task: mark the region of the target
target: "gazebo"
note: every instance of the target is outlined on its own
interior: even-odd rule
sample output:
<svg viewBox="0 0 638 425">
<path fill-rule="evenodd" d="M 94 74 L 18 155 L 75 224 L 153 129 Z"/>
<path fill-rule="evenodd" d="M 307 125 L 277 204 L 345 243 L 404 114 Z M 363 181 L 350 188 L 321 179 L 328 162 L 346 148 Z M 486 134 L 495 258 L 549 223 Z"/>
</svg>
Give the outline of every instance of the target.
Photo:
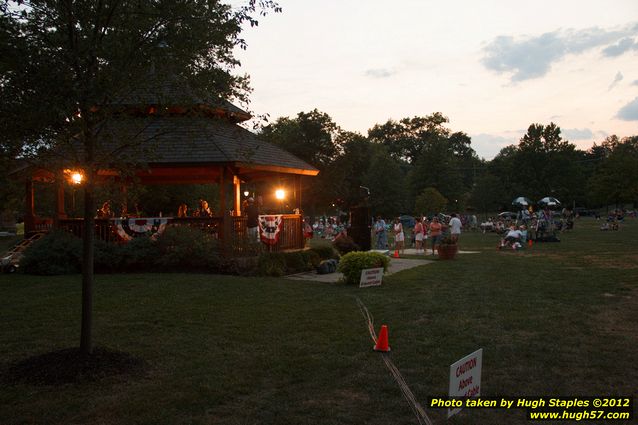
<svg viewBox="0 0 638 425">
<path fill-rule="evenodd" d="M 242 186 L 252 188 L 252 195 L 263 201 L 264 209 L 275 213 L 279 224 L 277 241 L 270 246 L 271 250 L 301 249 L 304 245 L 301 208 L 302 176 L 316 176 L 320 171 L 281 148 L 263 141 L 239 124 L 251 118 L 250 114 L 227 101 L 197 96 L 189 86 L 173 75 L 163 79 L 152 76 L 146 85 L 117 98 L 102 109 L 94 107 L 95 113 L 106 112 L 108 116 L 99 127 L 98 138 L 101 151 L 121 166 L 102 166 L 97 172 L 98 183 L 108 181 L 119 184 L 124 194 L 133 180 L 145 185 L 215 183 L 219 186 L 219 208 L 209 217 L 133 217 L 127 214 L 117 218 L 96 218 L 96 234 L 104 240 L 123 239 L 134 236 L 135 231 L 157 231 L 170 224 L 179 224 L 199 227 L 221 239 L 226 247 L 232 250 L 235 242 L 245 236 L 246 229 L 245 218 L 242 214 Z M 81 181 L 82 169 L 71 164 L 53 170 L 41 168 L 30 169 L 26 178 L 25 235 L 58 227 L 78 235 L 82 233 L 83 219 L 68 217 L 65 210 L 65 186 L 74 180 Z M 38 217 L 35 212 L 34 181 L 54 184 L 56 188 L 56 205 L 54 217 Z M 275 190 L 285 190 L 287 211 L 282 200 L 275 198 Z M 122 172 L 121 163 L 133 163 L 127 172 Z"/>
</svg>

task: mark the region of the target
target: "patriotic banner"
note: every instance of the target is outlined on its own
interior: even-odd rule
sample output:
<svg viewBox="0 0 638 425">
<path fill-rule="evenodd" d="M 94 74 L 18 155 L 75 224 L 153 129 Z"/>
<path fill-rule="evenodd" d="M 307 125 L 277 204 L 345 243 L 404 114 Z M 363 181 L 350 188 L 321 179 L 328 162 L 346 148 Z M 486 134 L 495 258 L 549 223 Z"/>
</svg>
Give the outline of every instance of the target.
<svg viewBox="0 0 638 425">
<path fill-rule="evenodd" d="M 283 215 L 260 215 L 258 220 L 259 224 L 259 230 L 260 238 L 263 243 L 267 245 L 273 245 L 277 244 L 279 238 L 279 234 L 283 226 Z"/>
<path fill-rule="evenodd" d="M 115 219 L 115 229 L 121 240 L 128 241 L 137 237 L 147 236 L 154 240 L 163 233 L 168 223 L 168 218 L 125 218 L 123 219 Z"/>
</svg>

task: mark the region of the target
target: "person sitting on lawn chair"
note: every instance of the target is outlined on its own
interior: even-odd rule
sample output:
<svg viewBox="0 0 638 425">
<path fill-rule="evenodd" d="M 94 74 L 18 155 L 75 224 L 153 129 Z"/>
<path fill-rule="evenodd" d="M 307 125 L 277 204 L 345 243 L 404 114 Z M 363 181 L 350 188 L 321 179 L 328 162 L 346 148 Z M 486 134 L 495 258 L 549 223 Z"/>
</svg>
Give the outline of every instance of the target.
<svg viewBox="0 0 638 425">
<path fill-rule="evenodd" d="M 523 234 L 521 230 L 517 229 L 515 225 L 511 225 L 504 238 L 501 240 L 499 248 L 500 249 L 511 247 L 513 249 L 517 249 L 522 248 Z"/>
</svg>

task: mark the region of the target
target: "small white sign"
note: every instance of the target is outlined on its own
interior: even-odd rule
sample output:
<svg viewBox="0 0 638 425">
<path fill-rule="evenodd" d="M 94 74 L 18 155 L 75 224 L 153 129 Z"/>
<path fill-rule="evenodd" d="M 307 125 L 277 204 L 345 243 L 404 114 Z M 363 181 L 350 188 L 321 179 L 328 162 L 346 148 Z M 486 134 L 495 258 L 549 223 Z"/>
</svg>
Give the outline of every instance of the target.
<svg viewBox="0 0 638 425">
<path fill-rule="evenodd" d="M 450 376 L 449 397 L 480 397 L 482 361 L 482 348 L 473 353 L 459 360 L 450 366 Z M 455 408 L 453 409 L 448 409 L 448 418 L 459 412 L 463 408 Z"/>
<path fill-rule="evenodd" d="M 360 288 L 374 286 L 379 286 L 382 284 L 383 272 L 384 269 L 382 268 L 363 269 L 361 273 L 360 284 Z"/>
</svg>

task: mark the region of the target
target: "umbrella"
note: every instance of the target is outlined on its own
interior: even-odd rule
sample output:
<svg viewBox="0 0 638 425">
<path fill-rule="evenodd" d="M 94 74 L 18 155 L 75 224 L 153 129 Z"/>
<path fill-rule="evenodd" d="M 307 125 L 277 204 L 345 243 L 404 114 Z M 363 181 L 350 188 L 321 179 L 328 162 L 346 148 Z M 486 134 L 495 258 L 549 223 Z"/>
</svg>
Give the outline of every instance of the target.
<svg viewBox="0 0 638 425">
<path fill-rule="evenodd" d="M 512 203 L 513 206 L 522 207 L 527 207 L 531 204 L 532 204 L 531 200 L 528 198 L 520 196 L 513 200 Z"/>
<path fill-rule="evenodd" d="M 553 197 L 543 197 L 538 203 L 539 205 L 550 206 L 548 207 L 556 206 L 560 206 L 561 202 L 555 198 Z"/>
</svg>

